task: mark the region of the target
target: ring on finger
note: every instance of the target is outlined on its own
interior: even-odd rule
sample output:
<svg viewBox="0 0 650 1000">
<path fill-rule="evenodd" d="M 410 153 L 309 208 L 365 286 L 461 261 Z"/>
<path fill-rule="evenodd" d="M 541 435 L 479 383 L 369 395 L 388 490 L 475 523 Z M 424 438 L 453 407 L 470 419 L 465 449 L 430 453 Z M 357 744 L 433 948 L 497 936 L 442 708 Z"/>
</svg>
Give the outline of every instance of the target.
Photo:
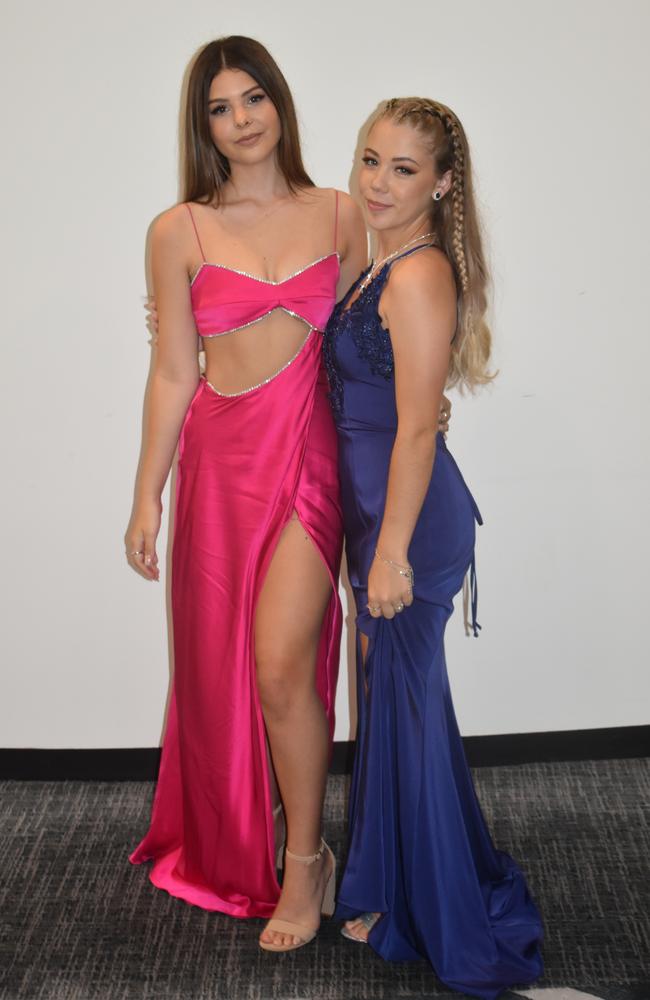
<svg viewBox="0 0 650 1000">
<path fill-rule="evenodd" d="M 369 610 L 371 613 L 375 613 L 381 611 L 381 605 L 374 605 L 368 604 L 367 606 Z"/>
<path fill-rule="evenodd" d="M 142 555 L 144 554 L 143 550 L 134 550 L 129 553 L 130 556 L 137 556 Z"/>
<path fill-rule="evenodd" d="M 395 611 L 398 612 L 404 611 L 403 610 L 405 606 L 404 603 L 401 602 L 395 606 Z"/>
</svg>

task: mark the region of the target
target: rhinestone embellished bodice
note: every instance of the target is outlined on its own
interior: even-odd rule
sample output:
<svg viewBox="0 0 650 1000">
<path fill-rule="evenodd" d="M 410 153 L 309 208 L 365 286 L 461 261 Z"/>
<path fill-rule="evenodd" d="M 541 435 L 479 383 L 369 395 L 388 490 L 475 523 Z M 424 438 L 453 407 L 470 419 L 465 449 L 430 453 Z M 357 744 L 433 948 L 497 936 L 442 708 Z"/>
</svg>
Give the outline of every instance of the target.
<svg viewBox="0 0 650 1000">
<path fill-rule="evenodd" d="M 312 262 L 281 281 L 273 281 L 222 265 L 203 262 L 191 282 L 191 303 L 198 333 L 203 337 L 213 337 L 235 332 L 256 323 L 278 308 L 306 322 L 312 329 L 323 330 L 334 305 L 339 271 L 339 259 L 336 251 Z"/>
</svg>

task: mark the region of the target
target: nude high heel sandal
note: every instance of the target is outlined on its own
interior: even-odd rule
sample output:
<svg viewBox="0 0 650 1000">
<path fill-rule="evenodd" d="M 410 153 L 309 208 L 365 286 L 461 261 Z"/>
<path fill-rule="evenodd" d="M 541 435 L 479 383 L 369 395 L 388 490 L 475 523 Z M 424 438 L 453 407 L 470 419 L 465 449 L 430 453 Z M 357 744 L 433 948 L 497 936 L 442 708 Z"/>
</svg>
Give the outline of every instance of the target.
<svg viewBox="0 0 650 1000">
<path fill-rule="evenodd" d="M 287 857 L 304 865 L 311 865 L 320 860 L 324 854 L 328 855 L 331 861 L 332 867 L 326 883 L 321 908 L 321 915 L 331 917 L 335 909 L 336 861 L 331 850 L 322 837 L 319 849 L 314 855 L 304 856 L 295 854 L 286 846 L 285 851 Z M 280 945 L 259 940 L 260 947 L 265 950 L 275 952 L 285 952 L 297 949 L 309 943 L 315 936 L 319 928 L 311 928 L 294 922 L 273 918 L 266 924 L 268 930 L 301 938 L 299 944 Z"/>
</svg>

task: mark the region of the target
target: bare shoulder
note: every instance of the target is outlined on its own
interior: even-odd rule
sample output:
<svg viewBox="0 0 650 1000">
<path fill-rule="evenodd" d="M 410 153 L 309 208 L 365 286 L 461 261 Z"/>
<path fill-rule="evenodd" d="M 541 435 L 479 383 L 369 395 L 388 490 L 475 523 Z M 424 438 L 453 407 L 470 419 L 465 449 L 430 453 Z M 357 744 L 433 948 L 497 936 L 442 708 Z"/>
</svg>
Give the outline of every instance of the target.
<svg viewBox="0 0 650 1000">
<path fill-rule="evenodd" d="M 187 243 L 187 239 L 191 232 L 191 222 L 188 211 L 188 206 L 182 203 L 174 206 L 164 211 L 154 218 L 149 229 L 152 242 L 155 246 L 170 248 L 174 246 L 185 247 Z"/>
<path fill-rule="evenodd" d="M 428 297 L 450 296 L 456 300 L 456 286 L 452 267 L 446 255 L 438 248 L 432 247 L 411 254 L 392 265 L 389 280 L 386 286 L 386 292 L 390 300 L 397 300 L 407 296 Z"/>
<path fill-rule="evenodd" d="M 338 210 L 340 219 L 361 217 L 360 209 L 354 199 L 346 192 L 333 188 L 314 188 L 313 191 L 315 195 L 321 199 L 323 203 L 334 209 L 336 201 L 338 200 Z"/>
<path fill-rule="evenodd" d="M 336 189 L 332 189 L 333 194 L 332 197 L 338 197 L 338 205 L 339 219 L 343 225 L 351 225 L 364 224 L 362 214 L 359 206 L 349 193 Z"/>
<path fill-rule="evenodd" d="M 444 328 L 455 329 L 457 302 L 457 292 L 452 267 L 445 254 L 437 248 L 428 248 L 397 261 L 392 267 L 390 275 L 381 295 L 379 309 L 384 326 L 390 329 L 392 334 L 404 328 L 412 332 L 423 324 L 428 329 L 431 323 L 441 323 Z"/>
<path fill-rule="evenodd" d="M 365 265 L 368 253 L 366 225 L 359 204 L 346 192 L 332 189 L 333 197 L 338 197 L 338 219 L 337 228 L 341 236 L 339 245 L 361 257 L 358 263 L 359 268 Z"/>
<path fill-rule="evenodd" d="M 364 263 L 367 256 L 367 234 L 365 221 L 358 203 L 348 194 L 343 194 L 339 202 L 339 212 L 342 230 L 352 237 L 357 237 L 362 240 L 364 251 Z"/>
</svg>

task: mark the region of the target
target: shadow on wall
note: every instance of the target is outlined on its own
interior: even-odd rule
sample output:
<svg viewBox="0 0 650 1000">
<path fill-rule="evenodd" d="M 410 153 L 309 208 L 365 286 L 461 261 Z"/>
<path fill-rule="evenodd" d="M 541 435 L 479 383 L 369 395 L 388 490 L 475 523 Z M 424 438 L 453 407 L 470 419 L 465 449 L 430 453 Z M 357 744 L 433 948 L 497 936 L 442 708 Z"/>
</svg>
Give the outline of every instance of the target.
<svg viewBox="0 0 650 1000">
<path fill-rule="evenodd" d="M 359 174 L 362 161 L 362 157 L 367 141 L 367 137 L 374 120 L 384 102 L 380 101 L 362 124 L 358 134 L 355 148 L 353 156 L 353 161 L 348 183 L 349 192 L 359 206 L 365 217 L 361 195 L 359 187 Z M 370 248 L 370 256 L 374 258 L 375 250 L 371 237 Z"/>
</svg>

